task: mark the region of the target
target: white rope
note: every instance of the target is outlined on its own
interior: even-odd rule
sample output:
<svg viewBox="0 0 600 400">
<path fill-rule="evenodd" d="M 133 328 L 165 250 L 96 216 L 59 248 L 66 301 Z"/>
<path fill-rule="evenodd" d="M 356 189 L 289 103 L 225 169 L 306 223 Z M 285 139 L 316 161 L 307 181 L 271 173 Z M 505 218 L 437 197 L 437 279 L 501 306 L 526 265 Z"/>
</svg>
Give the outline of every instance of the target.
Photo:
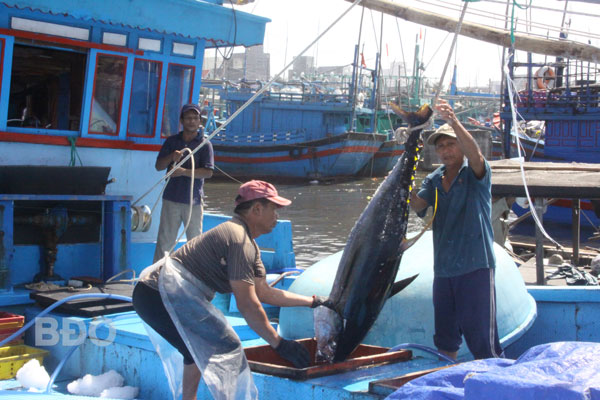
<svg viewBox="0 0 600 400">
<path fill-rule="evenodd" d="M 182 232 L 177 238 L 170 249 L 168 253 L 170 255 L 183 235 L 186 231 L 188 227 L 191 220 L 193 209 L 194 203 L 193 205 L 194 200 L 193 193 L 195 174 L 195 158 L 191 157 L 191 174 L 190 178 L 191 180 L 190 187 L 189 210 L 187 219 Z M 191 155 L 194 153 L 189 148 L 185 148 L 181 151 L 187 151 Z M 172 171 L 176 168 L 174 167 Z M 188 240 L 191 238 L 187 238 Z"/>
<path fill-rule="evenodd" d="M 224 122 L 214 131 L 204 140 L 208 141 L 209 141 L 222 130 L 257 98 L 264 92 L 269 89 L 274 82 L 296 61 L 292 60 L 277 74 L 259 90 L 245 103 L 240 107 Z M 207 142 L 203 141 L 200 145 L 195 148 L 191 153 L 174 165 L 173 169 L 164 176 L 159 179 L 150 189 L 132 203 L 132 205 L 135 205 L 148 194 L 165 179 L 171 176 L 175 169 L 179 167 L 201 148 Z M 306 47 L 297 56 L 301 56 L 317 42 L 351 10 L 363 0 L 355 0 L 350 7 L 349 7 Z"/>
<path fill-rule="evenodd" d="M 432 125 L 433 121 L 433 118 L 430 117 L 426 122 L 420 125 L 412 127 L 410 127 L 406 130 L 409 132 L 412 132 L 421 129 L 425 129 Z"/>
<path fill-rule="evenodd" d="M 506 78 L 507 91 L 509 96 L 512 118 L 512 130 L 516 139 L 518 152 L 518 157 L 523 184 L 527 200 L 532 210 L 531 214 L 540 231 L 544 236 L 558 247 L 562 249 L 563 247 L 547 233 L 539 219 L 536 210 L 533 209 L 534 205 L 531 199 L 526 181 L 524 166 L 524 157 L 522 156 L 521 149 L 520 135 L 516 109 L 514 102 L 514 94 L 516 91 L 515 83 L 511 79 L 508 65 L 508 61 L 504 66 L 504 71 Z"/>
</svg>

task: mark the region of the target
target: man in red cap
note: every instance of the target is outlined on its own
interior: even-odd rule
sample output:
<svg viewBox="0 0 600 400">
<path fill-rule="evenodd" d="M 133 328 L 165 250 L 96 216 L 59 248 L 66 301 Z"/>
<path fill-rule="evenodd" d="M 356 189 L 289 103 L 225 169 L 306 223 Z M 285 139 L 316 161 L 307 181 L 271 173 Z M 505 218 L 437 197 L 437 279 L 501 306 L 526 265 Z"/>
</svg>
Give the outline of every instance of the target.
<svg viewBox="0 0 600 400">
<path fill-rule="evenodd" d="M 212 177 L 214 166 L 214 157 L 212 145 L 209 141 L 204 140 L 203 128 L 201 124 L 201 108 L 196 104 L 187 104 L 182 107 L 180 114 L 180 120 L 183 130 L 176 135 L 171 136 L 166 139 L 157 157 L 155 167 L 157 171 L 165 170 L 170 171 L 174 164 L 178 162 L 187 155 L 186 148 L 192 151 L 198 147 L 202 146 L 194 155 L 194 182 L 192 196 L 190 196 L 192 169 L 192 163 L 190 158 L 172 174 L 163 193 L 161 214 L 154 259 L 155 263 L 163 257 L 165 252 L 169 252 L 174 246 L 180 226 L 186 223 L 190 210 L 190 198 L 192 198 L 192 214 L 186 230 L 186 237 L 188 241 L 202 232 L 203 198 L 203 187 L 204 179 Z"/>
<path fill-rule="evenodd" d="M 169 257 L 145 270 L 133 293 L 133 304 L 140 317 L 178 350 L 184 356 L 183 399 L 195 399 L 201 374 L 215 398 L 257 398 L 257 393 L 238 337 L 220 312 L 210 304 L 215 293 L 234 293 L 238 308 L 249 326 L 275 349 L 278 354 L 298 368 L 309 366 L 309 353 L 302 344 L 280 337 L 269 321 L 261 303 L 284 307 L 303 306 L 308 307 L 331 306 L 326 298 L 318 296 L 309 297 L 270 287 L 266 281 L 266 272 L 255 239 L 261 235 L 271 232 L 277 222 L 279 208 L 289 205 L 292 201 L 280 196 L 273 185 L 264 181 L 252 180 L 240 186 L 232 219 L 219 225 L 188 242 Z"/>
</svg>

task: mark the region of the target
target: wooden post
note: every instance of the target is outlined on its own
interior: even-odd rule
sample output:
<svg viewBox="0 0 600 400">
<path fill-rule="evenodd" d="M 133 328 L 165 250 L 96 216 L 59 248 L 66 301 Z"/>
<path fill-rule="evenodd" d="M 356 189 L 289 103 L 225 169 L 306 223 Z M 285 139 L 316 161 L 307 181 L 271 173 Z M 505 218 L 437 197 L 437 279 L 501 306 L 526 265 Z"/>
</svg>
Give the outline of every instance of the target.
<svg viewBox="0 0 600 400">
<path fill-rule="evenodd" d="M 572 200 L 572 248 L 572 262 L 576 267 L 579 263 L 580 234 L 580 200 L 581 199 L 577 198 Z"/>
<path fill-rule="evenodd" d="M 544 237 L 539 226 L 536 224 L 535 230 L 536 244 L 536 249 L 535 253 L 536 261 L 536 285 L 545 285 L 544 257 L 544 248 L 543 241 Z M 538 217 L 540 224 L 544 223 L 543 222 L 543 215 L 544 199 L 539 197 L 535 199 L 535 211 Z"/>
</svg>

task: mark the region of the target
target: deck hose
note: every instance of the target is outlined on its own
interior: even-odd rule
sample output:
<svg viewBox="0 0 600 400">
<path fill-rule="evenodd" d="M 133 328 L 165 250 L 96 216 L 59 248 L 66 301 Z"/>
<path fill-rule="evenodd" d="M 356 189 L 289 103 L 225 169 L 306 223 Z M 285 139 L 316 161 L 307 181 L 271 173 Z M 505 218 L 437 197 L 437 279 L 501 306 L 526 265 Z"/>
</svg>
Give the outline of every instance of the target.
<svg viewBox="0 0 600 400">
<path fill-rule="evenodd" d="M 33 319 L 26 324 L 20 329 L 0 342 L 0 347 L 4 346 L 7 343 L 19 336 L 33 325 L 36 319 L 42 317 L 61 305 L 66 302 L 76 300 L 90 298 L 98 298 L 111 299 L 132 302 L 132 298 L 131 297 L 119 295 L 102 293 L 87 293 L 83 294 L 79 294 L 68 297 L 58 301 L 45 309 L 41 312 Z M 64 358 L 59 363 L 55 369 L 46 388 L 45 393 L 50 393 L 54 381 L 64 365 L 69 358 L 79 347 L 79 345 L 72 347 Z"/>
<path fill-rule="evenodd" d="M 412 348 L 424 351 L 433 354 L 446 361 L 452 364 L 456 364 L 458 360 L 455 360 L 448 356 L 430 347 L 424 345 L 413 343 L 404 343 L 395 346 L 389 349 L 388 352 L 392 352 L 407 348 Z"/>
</svg>

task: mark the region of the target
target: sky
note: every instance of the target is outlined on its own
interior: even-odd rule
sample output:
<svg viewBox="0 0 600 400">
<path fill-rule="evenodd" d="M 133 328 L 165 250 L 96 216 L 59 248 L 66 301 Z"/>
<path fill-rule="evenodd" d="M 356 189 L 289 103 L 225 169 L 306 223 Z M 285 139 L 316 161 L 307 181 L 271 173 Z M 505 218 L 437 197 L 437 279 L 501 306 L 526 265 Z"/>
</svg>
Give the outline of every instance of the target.
<svg viewBox="0 0 600 400">
<path fill-rule="evenodd" d="M 449 57 L 449 52 L 454 34 L 384 15 L 383 19 L 382 64 L 385 68 L 393 63 L 405 62 L 411 70 L 417 37 L 421 36 L 422 61 L 425 67 L 425 76 L 439 78 L 447 61 L 450 57 L 449 67 L 444 80 L 445 84 L 450 82 L 453 65 L 458 65 L 458 86 L 487 86 L 490 80 L 499 82 L 501 75 L 502 47 L 462 36 L 457 39 L 456 51 Z M 257 0 L 236 9 L 272 19 L 267 25 L 264 43 L 265 51 L 271 54 L 271 74 L 275 75 L 353 4 L 343 0 Z M 358 41 L 362 7 L 356 6 L 311 48 L 304 55 L 316 57 L 318 67 L 351 64 L 355 45 Z M 559 32 L 549 31 L 549 26 L 538 26 L 534 24 L 547 24 L 555 28 L 560 27 L 565 2 L 560 0 L 531 0 L 532 6 L 556 9 L 556 12 L 537 8 L 525 10 L 515 7 L 514 15 L 520 30 L 526 30 L 525 23 L 531 20 L 530 32 L 557 37 Z M 469 2 L 464 20 L 503 28 L 506 9 L 506 0 Z M 361 39 L 365 60 L 369 68 L 373 68 L 378 47 L 382 20 L 381 13 L 364 9 Z M 570 0 L 567 5 L 572 29 L 586 33 L 600 30 L 593 28 L 600 20 L 600 5 Z M 458 19 L 464 2 L 457 0 L 392 0 L 399 4 L 433 12 Z M 600 46 L 600 40 L 598 35 L 590 40 L 592 45 Z M 572 31 L 568 37 L 579 41 L 583 39 Z M 593 17 L 571 13 L 593 13 Z M 516 56 L 525 62 L 525 53 Z M 527 4 L 528 0 L 519 0 L 518 4 Z M 537 60 L 544 60 L 544 56 L 536 56 Z"/>
</svg>

